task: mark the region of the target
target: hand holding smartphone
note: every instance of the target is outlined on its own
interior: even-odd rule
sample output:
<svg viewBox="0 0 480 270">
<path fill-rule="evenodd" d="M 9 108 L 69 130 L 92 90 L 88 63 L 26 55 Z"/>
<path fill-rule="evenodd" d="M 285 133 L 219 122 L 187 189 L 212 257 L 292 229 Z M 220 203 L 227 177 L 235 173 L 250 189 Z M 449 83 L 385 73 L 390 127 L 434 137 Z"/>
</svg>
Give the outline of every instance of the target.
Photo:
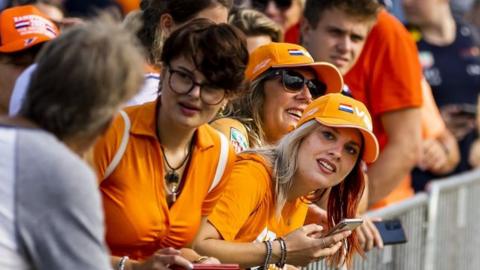
<svg viewBox="0 0 480 270">
<path fill-rule="evenodd" d="M 354 218 L 352 219 L 344 219 L 342 220 L 325 234 L 322 236 L 325 237 L 330 236 L 339 232 L 345 231 L 348 230 L 352 230 L 352 231 L 363 223 L 363 219 L 359 218 Z"/>
</svg>

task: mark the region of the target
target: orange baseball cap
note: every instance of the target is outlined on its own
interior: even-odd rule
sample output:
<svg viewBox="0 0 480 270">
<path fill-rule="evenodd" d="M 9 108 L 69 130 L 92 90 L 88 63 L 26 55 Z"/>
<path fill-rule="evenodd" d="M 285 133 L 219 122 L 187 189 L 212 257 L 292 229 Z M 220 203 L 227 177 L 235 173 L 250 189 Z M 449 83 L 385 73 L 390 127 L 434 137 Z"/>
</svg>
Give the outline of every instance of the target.
<svg viewBox="0 0 480 270">
<path fill-rule="evenodd" d="M 326 126 L 334 127 L 351 128 L 359 129 L 362 135 L 364 144 L 363 148 L 364 150 L 362 158 L 365 162 L 370 163 L 374 162 L 377 158 L 379 153 L 379 148 L 377 139 L 373 132 L 371 116 L 363 103 L 359 101 L 339 93 L 325 95 L 314 100 L 308 105 L 297 125 L 297 127 L 313 119 Z"/>
<path fill-rule="evenodd" d="M 42 13 L 35 7 L 31 5 L 24 5 L 6 9 L 0 13 L 0 52 L 5 53 L 10 53 L 22 51 L 36 45 L 53 39 L 59 35 L 59 30 L 53 22 L 49 20 L 47 16 Z"/>
<path fill-rule="evenodd" d="M 250 81 L 252 81 L 269 69 L 274 68 L 310 67 L 315 71 L 317 78 L 327 85 L 326 93 L 336 93 L 340 92 L 343 86 L 343 77 L 335 66 L 326 62 L 315 62 L 307 50 L 301 46 L 289 43 L 281 43 L 273 42 L 256 48 L 250 55 L 249 62 L 246 71 L 246 78 Z"/>
</svg>

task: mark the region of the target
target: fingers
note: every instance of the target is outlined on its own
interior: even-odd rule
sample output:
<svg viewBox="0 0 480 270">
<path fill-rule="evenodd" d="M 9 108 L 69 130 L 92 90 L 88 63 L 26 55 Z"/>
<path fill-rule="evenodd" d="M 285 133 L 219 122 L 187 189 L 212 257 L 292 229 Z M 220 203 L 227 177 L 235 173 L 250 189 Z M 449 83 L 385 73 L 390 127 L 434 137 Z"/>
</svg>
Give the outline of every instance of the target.
<svg viewBox="0 0 480 270">
<path fill-rule="evenodd" d="M 161 255 L 179 255 L 182 253 L 178 250 L 170 247 L 166 248 L 164 248 L 156 251 L 155 253 Z"/>
<path fill-rule="evenodd" d="M 315 224 L 309 224 L 304 226 L 300 229 L 307 235 L 310 235 L 320 233 L 323 231 L 323 227 L 319 225 Z"/>
<path fill-rule="evenodd" d="M 366 252 L 367 251 L 371 250 L 374 246 L 376 246 L 380 248 L 383 248 L 383 241 L 380 234 L 378 230 L 370 218 L 366 218 L 365 221 L 364 225 L 362 229 L 367 232 L 369 242 L 368 240 L 364 248 Z"/>
<path fill-rule="evenodd" d="M 315 240 L 316 245 L 322 248 L 332 246 L 351 235 L 351 231 L 347 230 L 347 231 L 340 232 L 327 237 L 323 237 Z"/>
<path fill-rule="evenodd" d="M 171 265 L 175 265 L 186 269 L 193 269 L 193 266 L 189 261 L 182 257 L 178 255 L 161 255 L 157 253 L 154 256 L 155 260 L 154 269 L 169 269 Z"/>
<path fill-rule="evenodd" d="M 323 248 L 314 253 L 315 260 L 319 260 L 325 258 L 323 257 L 328 257 L 334 255 L 341 247 L 342 246 L 342 242 L 338 242 L 332 245 L 333 246 Z"/>
</svg>

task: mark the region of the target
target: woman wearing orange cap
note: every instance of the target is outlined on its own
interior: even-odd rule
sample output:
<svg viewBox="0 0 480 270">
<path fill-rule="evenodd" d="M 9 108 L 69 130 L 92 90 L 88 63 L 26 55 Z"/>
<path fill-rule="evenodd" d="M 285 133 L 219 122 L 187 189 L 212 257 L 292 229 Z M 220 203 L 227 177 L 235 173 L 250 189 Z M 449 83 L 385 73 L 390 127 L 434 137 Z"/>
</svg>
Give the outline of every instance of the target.
<svg viewBox="0 0 480 270">
<path fill-rule="evenodd" d="M 351 261 L 353 253 L 360 250 L 354 233 L 349 237 L 351 231 L 338 233 L 327 237 L 321 235 L 326 231 L 317 225 L 312 224 L 304 226 L 299 217 L 306 218 L 306 200 L 321 196 L 328 196 L 328 230 L 342 219 L 356 217 L 356 209 L 365 185 L 360 166 L 361 161 L 374 162 L 378 155 L 378 143 L 372 132 L 371 118 L 366 108 L 361 102 L 337 93 L 326 95 L 317 99 L 308 106 L 298 124 L 297 128 L 281 139 L 275 148 L 252 151 L 241 154 L 236 162 L 231 176 L 223 195 L 201 229 L 194 243 L 194 247 L 199 253 L 218 258 L 224 263 L 238 263 L 242 267 L 265 266 L 275 263 L 280 267 L 286 264 L 304 265 L 327 256 L 335 255 L 329 259 L 338 264 L 344 254 L 347 264 Z M 338 252 L 345 238 L 343 249 L 346 253 Z"/>
<path fill-rule="evenodd" d="M 234 101 L 225 117 L 217 120 L 211 124 L 229 137 L 238 152 L 263 145 L 275 144 L 286 134 L 295 127 L 307 105 L 314 99 L 328 93 L 340 92 L 343 85 L 343 80 L 339 72 L 333 65 L 323 62 L 315 62 L 308 52 L 301 46 L 294 44 L 273 42 L 269 44 L 259 47 L 251 53 L 245 76 L 251 83 L 249 92 L 238 100 Z"/>
</svg>

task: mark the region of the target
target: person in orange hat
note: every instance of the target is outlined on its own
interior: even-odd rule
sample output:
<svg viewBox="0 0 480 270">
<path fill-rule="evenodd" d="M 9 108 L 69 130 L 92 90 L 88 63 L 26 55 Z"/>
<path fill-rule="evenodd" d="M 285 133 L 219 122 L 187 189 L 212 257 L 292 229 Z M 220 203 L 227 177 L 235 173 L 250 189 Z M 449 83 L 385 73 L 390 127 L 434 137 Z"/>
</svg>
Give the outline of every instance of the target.
<svg viewBox="0 0 480 270">
<path fill-rule="evenodd" d="M 307 105 L 314 99 L 328 93 L 340 92 L 343 85 L 343 80 L 339 72 L 333 65 L 323 62 L 315 62 L 306 49 L 296 44 L 271 42 L 272 43 L 259 47 L 251 53 L 246 72 L 246 76 L 250 83 L 250 88 L 247 94 L 232 102 L 229 114 L 225 113 L 224 118 L 218 119 L 211 124 L 228 136 L 238 152 L 250 148 L 278 142 L 282 137 L 295 127 Z"/>
<path fill-rule="evenodd" d="M 321 97 L 315 100 L 306 108 L 295 129 L 281 139 L 276 147 L 254 150 L 240 154 L 234 166 L 232 174 L 223 195 L 201 229 L 194 243 L 194 248 L 201 254 L 216 257 L 224 263 L 237 263 L 243 268 L 276 263 L 281 268 L 286 264 L 303 266 L 327 256 L 335 265 L 340 262 L 343 253 L 339 251 L 343 244 L 347 264 L 351 261 L 353 253 L 361 250 L 354 233 L 347 231 L 326 237 L 324 232 L 331 228 L 342 219 L 356 216 L 356 210 L 365 185 L 361 168 L 361 161 L 371 163 L 376 160 L 379 150 L 378 143 L 372 131 L 371 117 L 364 104 L 339 93 L 333 93 Z M 326 229 L 314 224 L 302 226 L 306 215 L 307 203 L 314 200 L 328 200 L 328 224 Z M 275 231 L 278 227 L 284 228 L 283 232 Z M 344 238 L 348 245 L 341 243 Z"/>
<path fill-rule="evenodd" d="M 0 13 L 0 115 L 7 114 L 14 83 L 16 79 L 24 69 L 33 63 L 36 56 L 44 43 L 53 39 L 59 35 L 59 31 L 55 24 L 51 21 L 35 7 L 30 5 L 9 8 Z"/>
</svg>

